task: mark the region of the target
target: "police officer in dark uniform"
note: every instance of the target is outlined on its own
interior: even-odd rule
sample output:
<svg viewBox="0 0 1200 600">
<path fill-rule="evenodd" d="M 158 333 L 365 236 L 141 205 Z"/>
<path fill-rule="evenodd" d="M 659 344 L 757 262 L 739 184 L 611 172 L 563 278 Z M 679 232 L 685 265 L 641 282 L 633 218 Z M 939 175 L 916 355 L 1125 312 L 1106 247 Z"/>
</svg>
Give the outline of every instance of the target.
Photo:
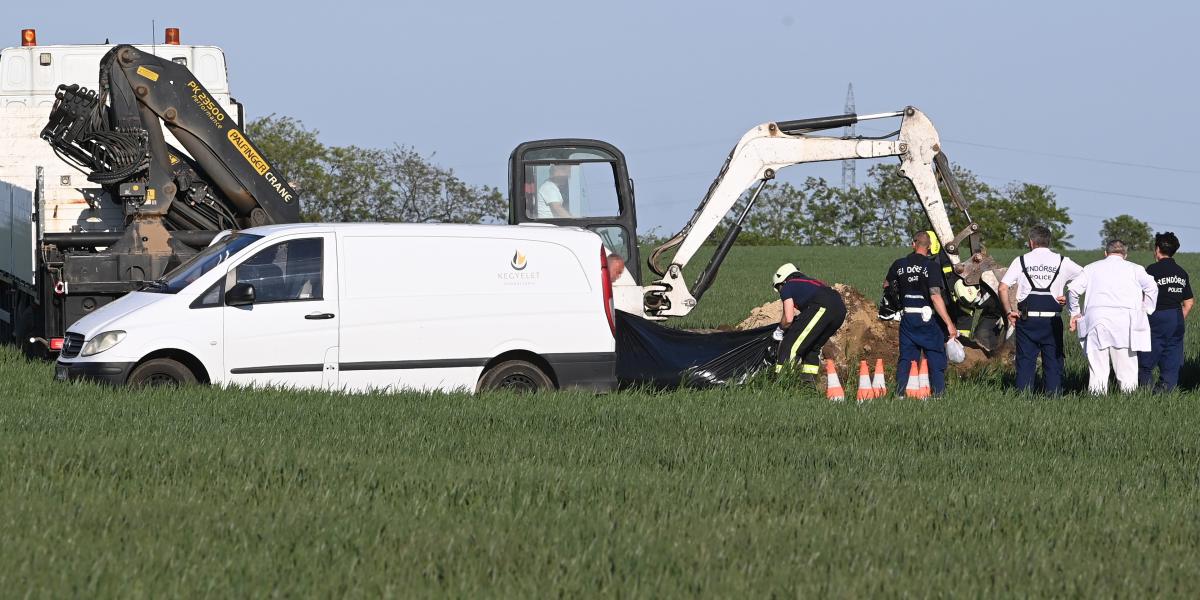
<svg viewBox="0 0 1200 600">
<path fill-rule="evenodd" d="M 1194 303 L 1188 273 L 1177 264 L 1173 257 L 1180 247 L 1179 239 L 1172 231 L 1155 235 L 1155 255 L 1157 262 L 1146 267 L 1146 271 L 1157 283 L 1159 291 L 1156 310 L 1149 318 L 1151 331 L 1151 351 L 1139 353 L 1139 387 L 1151 386 L 1154 368 L 1159 368 L 1159 380 L 1154 391 L 1171 391 L 1177 386 L 1179 373 L 1184 357 L 1185 320 Z"/>
<path fill-rule="evenodd" d="M 839 294 L 823 282 L 800 272 L 791 262 L 780 266 L 773 277 L 773 286 L 779 292 L 783 308 L 781 321 L 774 334 L 775 339 L 780 341 L 775 371 L 779 373 L 788 365 L 794 365 L 797 361 L 801 362 L 799 369 L 805 378 L 815 380 L 819 370 L 821 351 L 824 345 L 844 323 L 847 313 L 844 302 Z"/>
<path fill-rule="evenodd" d="M 1023 392 L 1031 392 L 1035 389 L 1038 358 L 1042 359 L 1045 392 L 1052 395 L 1060 394 L 1065 366 L 1065 356 L 1063 336 L 1062 306 L 1065 301 L 1065 286 L 1083 272 L 1083 268 L 1069 258 L 1052 250 L 1052 234 L 1048 228 L 1037 224 L 1028 230 L 1028 251 L 1012 261 L 1000 283 L 998 290 L 1011 326 L 1015 328 L 1015 346 L 1016 388 Z M 1015 290 L 1015 305 L 1010 290 Z"/>
<path fill-rule="evenodd" d="M 940 267 L 930 256 L 931 240 L 929 233 L 922 230 L 913 236 L 912 253 L 895 261 L 888 270 L 883 286 L 897 295 L 903 308 L 900 324 L 899 344 L 900 354 L 897 366 L 896 394 L 903 394 L 906 388 L 912 361 L 919 362 L 923 353 L 928 362 L 930 387 L 934 396 L 940 396 L 945 390 L 945 373 L 948 363 L 945 347 L 947 340 L 959 336 L 956 327 L 948 312 L 942 294 L 946 284 Z"/>
</svg>

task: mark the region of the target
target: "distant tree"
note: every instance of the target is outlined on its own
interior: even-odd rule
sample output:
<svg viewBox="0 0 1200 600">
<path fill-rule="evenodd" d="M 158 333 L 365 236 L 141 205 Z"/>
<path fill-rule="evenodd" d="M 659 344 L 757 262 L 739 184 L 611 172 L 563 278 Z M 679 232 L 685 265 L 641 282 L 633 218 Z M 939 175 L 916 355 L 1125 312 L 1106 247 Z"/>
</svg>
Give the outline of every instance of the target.
<svg viewBox="0 0 1200 600">
<path fill-rule="evenodd" d="M 1131 216 L 1123 214 L 1103 221 L 1100 233 L 1102 246 L 1107 241 L 1113 239 L 1119 239 L 1125 242 L 1126 246 L 1129 250 L 1152 250 L 1154 246 L 1154 235 L 1153 230 L 1149 224 Z"/>
<path fill-rule="evenodd" d="M 408 222 L 499 222 L 506 219 L 508 208 L 503 194 L 495 187 L 469 185 L 456 177 L 453 170 L 434 165 L 433 155 L 423 156 L 411 148 L 397 146 L 384 153 L 381 170 L 387 189 L 385 196 L 390 201 L 380 204 L 378 211 L 381 219 Z"/>
<path fill-rule="evenodd" d="M 747 219 L 739 243 L 755 244 L 781 240 L 800 245 L 902 246 L 909 242 L 913 233 L 929 229 L 931 225 L 912 185 L 902 174 L 898 164 L 881 164 L 871 167 L 867 185 L 846 190 L 831 187 L 823 178 L 809 178 L 799 188 L 788 183 L 766 186 Z M 1057 205 L 1053 192 L 1044 186 L 1014 183 L 999 190 L 988 185 L 967 169 L 953 165 L 954 179 L 972 217 L 981 227 L 984 243 L 990 247 L 1019 247 L 1024 244 L 1027 230 L 1031 225 L 1042 224 L 1051 229 L 1057 248 L 1070 247 L 1070 236 L 1065 232 L 1072 219 L 1065 209 Z M 947 205 L 952 228 L 959 232 L 967 226 L 966 217 L 954 207 L 947 189 L 940 190 Z M 748 193 L 737 204 L 725 223 L 726 228 L 743 209 L 748 198 Z"/>
<path fill-rule="evenodd" d="M 313 221 L 337 221 L 463 222 L 468 223 L 503 221 L 508 208 L 498 188 L 469 185 L 457 178 L 452 170 L 435 165 L 432 155 L 424 156 L 411 148 L 398 146 L 388 149 L 365 148 L 354 146 L 326 146 L 320 142 L 318 132 L 307 128 L 295 118 L 270 116 L 251 121 L 247 130 L 264 153 L 289 180 L 300 194 L 303 219 Z"/>
<path fill-rule="evenodd" d="M 1022 183 L 1013 183 L 970 208 L 972 216 L 980 226 L 985 243 L 990 247 L 1003 248 L 1021 248 L 1027 241 L 1029 228 L 1035 225 L 1042 225 L 1050 229 L 1055 249 L 1072 248 L 1071 235 L 1067 233 L 1067 227 L 1072 221 L 1067 210 L 1057 205 L 1054 193 L 1045 186 Z"/>
<path fill-rule="evenodd" d="M 272 114 L 252 121 L 245 128 L 255 143 L 277 170 L 287 176 L 289 182 L 301 197 L 301 208 L 304 209 L 308 198 L 321 197 L 327 194 L 331 184 L 331 178 L 327 168 L 328 148 L 319 141 L 317 129 L 306 129 L 301 122 L 294 118 Z"/>
<path fill-rule="evenodd" d="M 878 236 L 877 246 L 903 246 L 910 242 L 915 232 L 930 229 L 930 224 L 911 182 L 904 178 L 898 164 L 889 164 L 873 165 L 868 172 L 869 180 L 863 191 L 866 197 L 876 208 L 878 219 L 873 226 Z"/>
<path fill-rule="evenodd" d="M 662 245 L 670 238 L 662 231 L 661 227 L 655 226 L 647 230 L 638 232 L 637 235 L 637 244 L 644 250 L 648 248 L 652 249 Z"/>
</svg>

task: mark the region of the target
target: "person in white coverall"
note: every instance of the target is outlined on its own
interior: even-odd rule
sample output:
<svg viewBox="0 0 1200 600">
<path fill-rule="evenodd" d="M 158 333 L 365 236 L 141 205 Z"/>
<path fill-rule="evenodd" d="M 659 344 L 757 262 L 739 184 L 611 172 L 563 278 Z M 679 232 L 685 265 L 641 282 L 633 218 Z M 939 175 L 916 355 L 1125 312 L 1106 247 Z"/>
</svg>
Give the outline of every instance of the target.
<svg viewBox="0 0 1200 600">
<path fill-rule="evenodd" d="M 1151 350 L 1151 338 L 1148 316 L 1154 312 L 1158 293 L 1157 283 L 1142 266 L 1126 261 L 1126 245 L 1118 239 L 1106 243 L 1105 258 L 1085 266 L 1082 274 L 1069 284 L 1068 305 L 1071 316 L 1070 329 L 1077 332 L 1089 363 L 1089 390 L 1096 395 L 1107 394 L 1110 370 L 1115 372 L 1122 393 L 1136 390 L 1138 382 L 1138 352 Z M 1086 295 L 1085 305 L 1081 311 L 1079 296 Z"/>
</svg>

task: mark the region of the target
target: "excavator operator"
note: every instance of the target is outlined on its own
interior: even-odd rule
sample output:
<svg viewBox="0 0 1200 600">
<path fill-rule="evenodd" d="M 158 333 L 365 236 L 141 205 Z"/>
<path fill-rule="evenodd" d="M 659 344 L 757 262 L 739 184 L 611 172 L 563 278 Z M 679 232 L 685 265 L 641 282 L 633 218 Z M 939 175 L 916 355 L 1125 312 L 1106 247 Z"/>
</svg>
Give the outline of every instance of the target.
<svg viewBox="0 0 1200 600">
<path fill-rule="evenodd" d="M 550 168 L 550 177 L 537 188 L 537 198 L 536 217 L 541 218 L 570 218 L 574 216 L 568 209 L 564 197 L 563 188 L 569 180 L 572 166 L 568 164 L 552 164 Z"/>
<path fill-rule="evenodd" d="M 794 365 L 797 360 L 801 361 L 800 372 L 805 379 L 815 381 L 819 370 L 821 351 L 824 345 L 843 324 L 847 315 L 846 307 L 840 295 L 822 281 L 808 276 L 798 270 L 794 264 L 786 263 L 778 268 L 773 277 L 773 287 L 779 292 L 783 307 L 781 322 L 774 333 L 774 339 L 780 341 L 775 373 L 783 372 L 785 365 Z"/>
</svg>

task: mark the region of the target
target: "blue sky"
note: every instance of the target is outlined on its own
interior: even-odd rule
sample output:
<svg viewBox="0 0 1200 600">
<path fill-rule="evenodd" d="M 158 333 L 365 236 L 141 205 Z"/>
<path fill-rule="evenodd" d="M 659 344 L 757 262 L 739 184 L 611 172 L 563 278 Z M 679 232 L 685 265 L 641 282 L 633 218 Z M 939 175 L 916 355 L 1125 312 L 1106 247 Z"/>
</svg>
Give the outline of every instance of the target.
<svg viewBox="0 0 1200 600">
<path fill-rule="evenodd" d="M 152 24 L 181 27 L 185 43 L 215 44 L 226 49 L 233 89 L 251 117 L 272 113 L 296 117 L 319 130 L 327 143 L 383 146 L 400 143 L 430 154 L 471 183 L 505 186 L 507 154 L 522 140 L 549 137 L 598 137 L 625 149 L 638 192 L 640 225 L 669 234 L 684 225 L 730 148 L 745 130 L 763 122 L 841 113 L 847 83 L 853 82 L 860 114 L 917 105 L 936 122 L 949 156 L 996 185 L 1015 180 L 1051 184 L 1076 221 L 1071 228 L 1077 247 L 1096 247 L 1101 218 L 1128 213 L 1180 234 L 1186 249 L 1200 249 L 1200 165 L 1194 159 L 1200 132 L 1193 110 L 1200 105 L 1200 83 L 1195 75 L 1200 4 L 1179 2 L 825 3 L 792 2 L 605 2 L 337 2 L 168 4 L 126 0 L 117 8 L 92 2 L 6 5 L 3 18 L 14 46 L 21 27 L 37 27 L 40 43 L 148 42 Z M 794 182 L 812 174 L 840 182 L 839 165 L 795 166 L 780 175 Z"/>
</svg>

